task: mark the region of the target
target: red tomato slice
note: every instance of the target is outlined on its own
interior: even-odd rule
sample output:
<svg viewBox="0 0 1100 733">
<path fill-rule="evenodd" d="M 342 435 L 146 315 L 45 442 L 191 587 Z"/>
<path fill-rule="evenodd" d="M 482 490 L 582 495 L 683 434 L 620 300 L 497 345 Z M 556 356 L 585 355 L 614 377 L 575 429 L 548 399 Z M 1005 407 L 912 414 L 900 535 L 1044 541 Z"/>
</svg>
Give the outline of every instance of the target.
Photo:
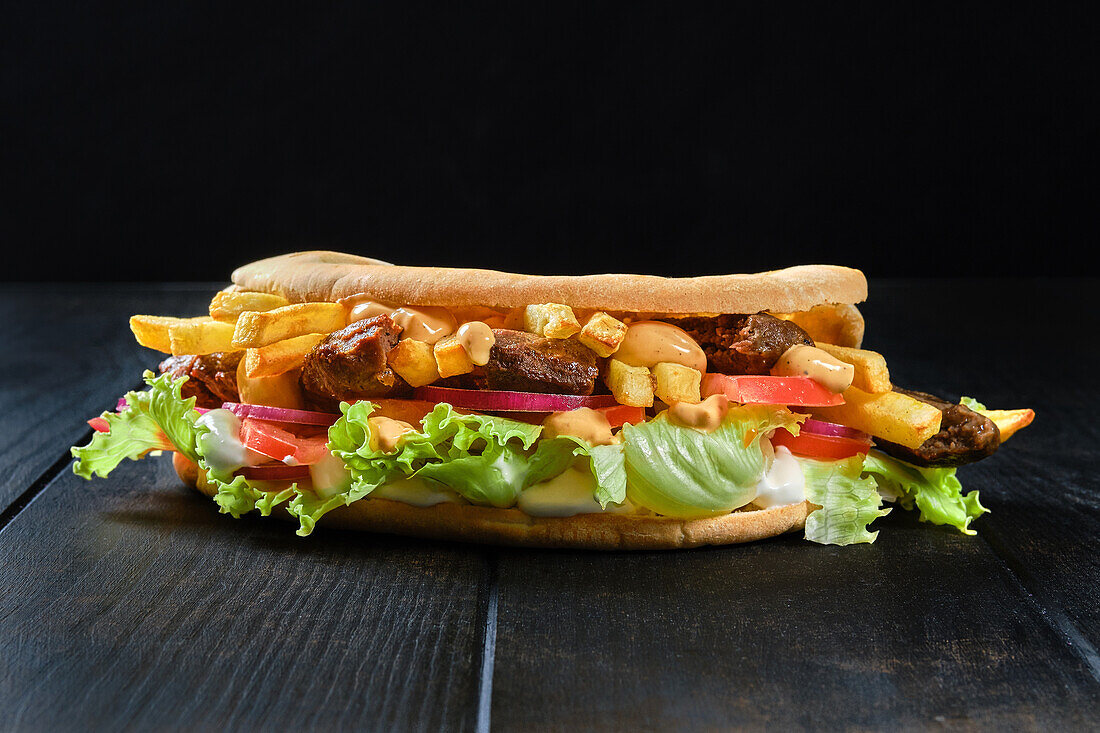
<svg viewBox="0 0 1100 733">
<path fill-rule="evenodd" d="M 702 381 L 702 396 L 706 397 L 715 394 L 724 394 L 732 400 L 742 404 L 767 404 L 815 407 L 833 406 L 844 404 L 843 396 L 832 392 L 809 377 L 784 377 L 753 375 L 741 375 L 707 374 Z"/>
<path fill-rule="evenodd" d="M 241 421 L 240 439 L 246 447 L 256 452 L 282 462 L 289 456 L 297 465 L 309 465 L 320 460 L 324 455 L 327 435 L 314 435 L 307 437 L 300 437 L 272 423 L 252 418 L 246 418 Z"/>
<path fill-rule="evenodd" d="M 618 405 L 601 409 L 596 410 L 606 416 L 612 429 L 616 429 L 627 423 L 634 424 L 639 424 L 645 421 L 645 409 L 642 407 L 635 407 L 624 405 Z"/>
<path fill-rule="evenodd" d="M 96 432 L 110 432 L 110 425 L 104 417 L 96 417 L 88 420 L 87 422 Z"/>
<path fill-rule="evenodd" d="M 871 446 L 869 442 L 839 437 L 802 432 L 797 436 L 792 436 L 786 429 L 777 429 L 771 439 L 773 446 L 785 446 L 795 455 L 834 460 L 844 459 L 857 454 L 865 454 L 869 451 Z"/>
</svg>

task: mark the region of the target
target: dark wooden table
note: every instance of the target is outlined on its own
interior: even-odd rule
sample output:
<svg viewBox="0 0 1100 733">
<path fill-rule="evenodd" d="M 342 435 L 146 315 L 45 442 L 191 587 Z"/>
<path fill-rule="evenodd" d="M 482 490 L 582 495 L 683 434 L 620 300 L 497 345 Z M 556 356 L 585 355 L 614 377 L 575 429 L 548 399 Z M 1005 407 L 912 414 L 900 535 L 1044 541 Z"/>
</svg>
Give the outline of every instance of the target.
<svg viewBox="0 0 1100 733">
<path fill-rule="evenodd" d="M 953 397 L 969 393 L 996 407 L 1034 407 L 1038 419 L 995 457 L 960 472 L 993 512 L 977 522 L 978 537 L 920 524 L 899 512 L 880 521 L 876 544 L 833 549 L 788 536 L 745 546 L 664 553 L 602 553 L 501 549 L 321 530 L 304 541 L 276 520 L 231 520 L 179 483 L 166 459 L 127 463 L 107 480 L 85 482 L 72 475 L 68 448 L 91 435 L 83 420 L 113 405 L 158 358 L 134 344 L 125 323 L 130 313 L 201 314 L 214 286 L 7 286 L 0 294 L 0 389 L 0 728 L 13 730 L 296 729 L 659 730 L 732 728 L 869 729 L 926 728 L 1100 728 L 1100 452 L 1096 280 L 1006 282 L 896 281 L 871 283 L 866 346 L 885 352 L 896 382 Z"/>
</svg>

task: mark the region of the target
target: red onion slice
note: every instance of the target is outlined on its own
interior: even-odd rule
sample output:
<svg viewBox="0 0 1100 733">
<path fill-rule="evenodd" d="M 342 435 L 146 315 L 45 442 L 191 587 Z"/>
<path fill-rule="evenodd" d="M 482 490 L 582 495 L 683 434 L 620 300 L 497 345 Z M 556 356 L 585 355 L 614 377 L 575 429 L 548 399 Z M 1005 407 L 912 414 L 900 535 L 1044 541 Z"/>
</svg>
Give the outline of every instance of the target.
<svg viewBox="0 0 1100 733">
<path fill-rule="evenodd" d="M 229 410 L 241 418 L 247 417 L 275 422 L 308 425 L 331 426 L 340 418 L 340 414 L 317 412 L 276 407 L 229 402 L 224 402 L 221 408 Z"/>
<path fill-rule="evenodd" d="M 618 404 L 614 397 L 610 395 L 585 396 L 485 390 L 474 390 L 427 386 L 416 389 L 415 398 L 438 403 L 446 402 L 457 408 L 463 408 L 482 411 L 505 412 L 544 412 L 567 411 L 583 407 L 596 408 L 610 407 Z"/>
<path fill-rule="evenodd" d="M 303 480 L 310 477 L 308 466 L 289 466 L 281 464 L 269 464 L 271 465 L 251 466 L 242 468 L 237 472 L 247 479 L 256 480 L 268 480 L 291 481 Z"/>
<path fill-rule="evenodd" d="M 871 441 L 871 436 L 861 431 L 845 426 L 829 422 L 818 420 L 811 418 L 807 418 L 802 424 L 801 431 L 822 435 L 846 438 L 869 442 Z"/>
</svg>

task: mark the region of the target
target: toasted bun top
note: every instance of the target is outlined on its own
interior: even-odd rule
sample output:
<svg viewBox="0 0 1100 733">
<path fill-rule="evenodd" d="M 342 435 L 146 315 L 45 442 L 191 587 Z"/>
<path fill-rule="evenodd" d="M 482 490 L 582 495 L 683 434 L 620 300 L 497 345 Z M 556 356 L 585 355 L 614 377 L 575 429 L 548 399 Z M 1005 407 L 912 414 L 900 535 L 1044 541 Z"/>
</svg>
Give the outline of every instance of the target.
<svg viewBox="0 0 1100 733">
<path fill-rule="evenodd" d="M 785 313 L 805 311 L 822 304 L 853 304 L 865 300 L 867 293 L 866 279 L 860 270 L 832 265 L 805 265 L 756 274 L 738 274 L 677 278 L 628 274 L 607 274 L 576 276 L 537 276 L 476 269 L 398 266 L 365 257 L 326 251 L 307 251 L 273 257 L 242 266 L 233 272 L 232 281 L 241 288 L 280 294 L 293 302 L 330 301 L 361 294 L 377 301 L 408 305 L 515 307 L 554 301 L 577 308 L 680 314 L 752 313 L 766 310 Z"/>
</svg>

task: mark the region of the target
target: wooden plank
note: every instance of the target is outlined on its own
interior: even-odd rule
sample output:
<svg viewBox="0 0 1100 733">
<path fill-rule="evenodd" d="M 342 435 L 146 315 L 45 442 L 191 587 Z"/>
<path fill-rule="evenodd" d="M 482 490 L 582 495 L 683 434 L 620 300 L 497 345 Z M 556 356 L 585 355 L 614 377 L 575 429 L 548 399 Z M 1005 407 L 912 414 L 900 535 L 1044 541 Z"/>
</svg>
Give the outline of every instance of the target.
<svg viewBox="0 0 1100 733">
<path fill-rule="evenodd" d="M 979 398 L 992 407 L 1030 407 L 1037 411 L 1036 421 L 989 459 L 959 470 L 965 487 L 981 488 L 982 502 L 992 511 L 975 524 L 981 540 L 990 544 L 1042 605 L 1048 618 L 1100 678 L 1100 523 L 1100 422 L 1093 413 L 1100 402 L 1100 386 L 1094 376 L 1094 365 L 1100 362 L 1100 344 L 1090 335 L 1100 332 L 1100 310 L 1087 304 L 1087 296 L 1100 288 L 1100 280 L 989 280 L 968 283 L 962 293 L 945 285 L 918 281 L 887 283 L 873 287 L 866 312 L 870 348 L 882 347 L 898 380 L 954 399 L 965 393 Z M 971 314 L 959 313 L 959 298 L 990 306 Z"/>
<path fill-rule="evenodd" d="M 1068 726 L 1077 730 L 1100 724 L 1100 686 L 1051 628 L 1014 578 L 982 542 L 901 519 L 889 522 L 874 545 L 842 548 L 813 546 L 794 536 L 744 546 L 671 553 L 606 554 L 509 552 L 501 554 L 492 722 L 504 730 L 576 730 L 594 726 L 614 730 L 762 728 L 787 729 L 910 729 L 945 723 L 988 729 Z"/>
<path fill-rule="evenodd" d="M 36 730 L 280 729 L 468 729 L 475 724 L 484 606 L 485 563 L 482 549 L 324 530 L 307 539 L 296 538 L 291 524 L 271 519 L 234 520 L 216 513 L 213 503 L 181 486 L 166 459 L 124 464 L 110 479 L 86 483 L 65 471 L 0 532 L 4 560 L 0 565 L 0 700 L 5 700 L 4 728 Z"/>
<path fill-rule="evenodd" d="M 90 432 L 84 420 L 112 407 L 117 398 L 140 382 L 142 370 L 155 366 L 161 356 L 136 344 L 126 324 L 130 314 L 141 312 L 192 314 L 201 312 L 216 286 L 105 286 L 39 284 L 7 287 L 0 293 L 0 340 L 5 346 L 0 352 L 0 410 L 9 422 L 0 433 L 0 513 L 65 454 L 68 446 L 86 441 Z"/>
</svg>

